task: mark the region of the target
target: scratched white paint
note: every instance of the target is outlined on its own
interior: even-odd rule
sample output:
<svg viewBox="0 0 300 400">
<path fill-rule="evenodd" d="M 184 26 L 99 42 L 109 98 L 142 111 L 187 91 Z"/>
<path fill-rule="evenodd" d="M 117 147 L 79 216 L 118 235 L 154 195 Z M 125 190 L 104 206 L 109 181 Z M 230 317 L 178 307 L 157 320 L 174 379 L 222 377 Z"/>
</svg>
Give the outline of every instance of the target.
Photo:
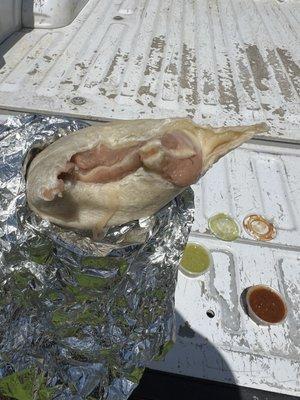
<svg viewBox="0 0 300 400">
<path fill-rule="evenodd" d="M 300 149 L 282 146 L 276 146 L 266 143 L 249 143 L 234 151 L 218 162 L 194 188 L 195 194 L 195 221 L 190 240 L 204 245 L 212 252 L 214 267 L 207 273 L 196 279 L 186 277 L 179 271 L 175 298 L 178 323 L 176 344 L 163 362 L 152 363 L 151 367 L 170 372 L 231 383 L 300 396 L 300 233 L 299 229 L 300 167 Z M 246 288 L 256 284 L 266 284 L 280 291 L 286 299 L 289 311 L 287 321 L 281 325 L 268 327 L 256 325 L 245 313 L 241 295 Z M 241 238 L 237 242 L 230 243 L 218 240 L 209 233 L 206 219 L 218 212 L 228 212 L 235 218 L 241 227 Z M 278 234 L 273 241 L 261 244 L 248 236 L 242 228 L 243 217 L 252 212 L 259 213 L 271 219 L 277 227 Z M 215 314 L 215 318 L 209 318 L 205 313 L 211 309 Z"/>
<path fill-rule="evenodd" d="M 280 2 L 273 0 L 175 0 L 89 0 L 74 21 L 65 27 L 53 29 L 36 29 L 17 32 L 0 47 L 0 108 L 67 114 L 94 119 L 106 119 L 189 116 L 198 122 L 215 125 L 244 124 L 265 120 L 271 127 L 268 137 L 290 140 L 299 140 L 300 110 L 299 93 L 300 89 L 299 54 L 298 50 L 299 35 L 300 3 L 290 0 Z M 85 4 L 85 1 L 69 0 L 62 2 L 46 2 L 38 0 L 34 3 L 37 11 L 49 4 L 59 4 L 67 15 L 68 5 Z M 55 7 L 41 14 L 48 16 L 45 21 L 40 21 L 40 26 L 62 24 L 55 17 Z M 72 103 L 72 99 L 79 96 L 84 97 L 86 102 L 80 106 Z M 60 18 L 64 18 L 64 13 L 59 11 Z"/>
<path fill-rule="evenodd" d="M 205 233 L 208 228 L 208 219 L 217 212 L 224 212 L 229 214 L 237 220 L 241 226 L 245 216 L 252 213 L 261 214 L 273 222 L 277 229 L 277 235 L 271 243 L 288 246 L 299 246 L 300 240 L 300 152 L 299 148 L 277 147 L 271 145 L 247 143 L 240 148 L 230 153 L 218 162 L 194 187 L 196 202 L 195 219 L 193 230 L 200 233 Z M 243 229 L 241 233 L 243 239 L 253 240 Z"/>
<path fill-rule="evenodd" d="M 153 363 L 150 367 L 196 377 L 206 378 L 295 395 L 300 395 L 299 365 L 300 347 L 299 322 L 300 318 L 298 303 L 300 282 L 299 267 L 299 252 L 289 250 L 285 251 L 270 247 L 262 248 L 244 243 L 225 244 L 214 239 L 191 235 L 191 239 L 203 244 L 211 250 L 215 261 L 215 266 L 209 273 L 198 279 L 188 279 L 179 272 L 176 294 L 176 313 L 179 318 L 179 325 L 188 322 L 191 328 L 195 332 L 193 337 L 177 334 L 177 343 L 162 363 Z M 280 291 L 286 298 L 290 312 L 287 321 L 281 326 L 262 327 L 255 324 L 245 313 L 240 303 L 240 295 L 246 287 L 261 283 L 269 285 Z M 285 257 L 289 257 L 290 262 L 293 266 L 292 280 L 282 278 L 282 267 Z M 231 271 L 226 271 L 221 256 L 224 252 L 233 256 L 234 262 L 231 266 Z M 206 310 L 213 310 L 216 317 L 209 319 L 206 314 Z M 223 289 L 226 293 L 225 297 L 217 288 L 223 278 Z M 235 281 L 234 290 L 228 290 L 228 281 Z"/>
</svg>

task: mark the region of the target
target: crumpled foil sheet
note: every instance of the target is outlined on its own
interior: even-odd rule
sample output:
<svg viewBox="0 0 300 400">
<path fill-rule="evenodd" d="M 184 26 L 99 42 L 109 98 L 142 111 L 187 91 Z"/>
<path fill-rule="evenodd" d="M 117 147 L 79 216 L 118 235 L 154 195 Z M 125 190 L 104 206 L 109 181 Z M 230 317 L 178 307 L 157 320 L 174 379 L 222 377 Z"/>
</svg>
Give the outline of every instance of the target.
<svg viewBox="0 0 300 400">
<path fill-rule="evenodd" d="M 1 245 L 0 268 L 1 279 L 0 308 L 0 395 L 17 399 L 40 400 L 52 399 L 61 400 L 99 399 L 116 400 L 127 399 L 141 377 L 145 365 L 155 357 L 162 357 L 170 347 L 174 338 L 174 294 L 179 260 L 189 234 L 193 218 L 193 193 L 191 189 L 186 190 L 153 217 L 110 229 L 97 244 L 83 233 L 68 231 L 41 220 L 30 211 L 26 205 L 25 182 L 26 164 L 37 150 L 44 147 L 68 131 L 78 130 L 88 124 L 63 118 L 27 115 L 9 118 L 5 124 L 0 126 L 0 241 Z"/>
</svg>

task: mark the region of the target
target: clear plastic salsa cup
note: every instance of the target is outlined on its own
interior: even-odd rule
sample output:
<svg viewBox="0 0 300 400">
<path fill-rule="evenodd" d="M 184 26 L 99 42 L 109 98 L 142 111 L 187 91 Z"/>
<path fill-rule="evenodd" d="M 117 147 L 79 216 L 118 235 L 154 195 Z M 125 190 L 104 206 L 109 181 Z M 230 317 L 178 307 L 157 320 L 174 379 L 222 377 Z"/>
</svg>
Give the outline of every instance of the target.
<svg viewBox="0 0 300 400">
<path fill-rule="evenodd" d="M 182 273 L 186 276 L 191 278 L 195 278 L 200 276 L 208 271 L 212 267 L 213 263 L 213 259 L 210 251 L 206 247 L 201 244 L 194 242 L 188 242 L 185 248 L 183 255 L 181 259 L 179 268 Z"/>
<path fill-rule="evenodd" d="M 280 324 L 284 322 L 287 316 L 287 307 L 286 302 L 282 295 L 276 290 L 266 285 L 255 285 L 247 289 L 246 298 L 246 302 L 249 315 L 255 323 L 262 325 L 276 325 Z"/>
</svg>

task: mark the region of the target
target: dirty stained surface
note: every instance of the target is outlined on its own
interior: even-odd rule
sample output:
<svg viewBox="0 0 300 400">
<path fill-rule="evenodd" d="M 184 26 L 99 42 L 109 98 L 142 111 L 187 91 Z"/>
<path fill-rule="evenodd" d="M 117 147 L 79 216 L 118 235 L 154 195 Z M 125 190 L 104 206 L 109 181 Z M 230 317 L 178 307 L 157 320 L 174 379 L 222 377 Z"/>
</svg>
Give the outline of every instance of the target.
<svg viewBox="0 0 300 400">
<path fill-rule="evenodd" d="M 290 0 L 90 0 L 77 18 L 68 27 L 57 29 L 24 30 L 15 34 L 0 46 L 0 108 L 57 113 L 100 120 L 126 118 L 151 118 L 189 116 L 199 123 L 216 125 L 246 124 L 265 120 L 270 126 L 269 139 L 300 141 L 300 55 L 299 46 L 300 2 Z M 248 144 L 224 158 L 195 187 L 195 220 L 192 239 L 211 248 L 215 264 L 209 273 L 196 280 L 188 279 L 179 274 L 176 298 L 178 320 L 177 343 L 164 362 L 154 363 L 151 367 L 171 372 L 229 382 L 233 374 L 237 384 L 300 396 L 299 335 L 299 276 L 300 194 L 299 149 Z M 248 213 L 259 213 L 275 222 L 278 234 L 272 242 L 259 246 L 242 231 L 240 240 L 234 244 L 217 241 L 208 235 L 207 218 L 218 212 L 230 213 L 240 224 Z M 281 326 L 259 328 L 246 315 L 239 297 L 245 288 L 256 283 L 269 284 L 283 293 L 291 310 L 286 323 Z M 222 353 L 223 360 L 212 356 L 210 343 Z"/>
<path fill-rule="evenodd" d="M 300 296 L 300 248 L 299 244 L 300 230 L 300 211 L 298 199 L 300 195 L 300 149 L 263 143 L 258 144 L 248 143 L 222 158 L 193 188 L 195 193 L 195 218 L 190 241 L 206 246 L 211 252 L 214 263 L 208 272 L 197 278 L 187 277 L 179 272 L 175 296 L 177 327 L 177 341 L 163 362 L 155 362 L 150 365 L 153 369 L 180 373 L 184 375 L 227 382 L 296 396 L 300 396 L 300 312 L 299 308 Z M 289 311 L 285 322 L 277 326 L 259 326 L 250 319 L 246 313 L 245 300 L 246 288 L 256 284 L 264 284 L 273 287 L 284 296 Z M 208 219 L 219 212 L 224 212 L 232 216 L 240 228 L 240 238 L 234 242 L 224 242 L 213 237 L 208 228 Z M 261 214 L 276 225 L 277 236 L 269 242 L 257 242 L 242 228 L 244 217 L 256 213 Z"/>
<path fill-rule="evenodd" d="M 90 0 L 76 19 L 66 28 L 25 30 L 14 34 L 0 46 L 0 108 L 59 113 L 95 119 L 136 118 L 176 116 L 188 116 L 201 123 L 217 125 L 228 124 L 246 124 L 264 120 L 270 125 L 271 129 L 268 135 L 276 139 L 299 140 L 300 108 L 299 100 L 300 84 L 300 61 L 299 40 L 300 4 L 292 0 L 282 2 L 275 0 L 188 0 L 113 0 Z"/>
</svg>

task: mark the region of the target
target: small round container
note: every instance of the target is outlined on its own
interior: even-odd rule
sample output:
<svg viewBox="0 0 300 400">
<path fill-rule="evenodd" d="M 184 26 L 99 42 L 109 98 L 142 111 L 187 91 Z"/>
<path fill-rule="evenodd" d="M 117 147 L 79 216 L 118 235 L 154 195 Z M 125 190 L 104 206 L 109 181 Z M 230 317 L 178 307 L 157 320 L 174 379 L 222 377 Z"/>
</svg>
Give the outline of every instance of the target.
<svg viewBox="0 0 300 400">
<path fill-rule="evenodd" d="M 182 273 L 186 276 L 191 278 L 195 278 L 200 276 L 208 271 L 212 267 L 213 263 L 213 259 L 210 251 L 204 246 L 193 242 L 189 242 L 186 246 L 183 255 L 181 259 L 179 268 Z"/>
<path fill-rule="evenodd" d="M 258 324 L 263 325 L 277 325 L 283 323 L 286 318 L 287 314 L 287 308 L 285 300 L 281 294 L 276 290 L 268 286 L 264 285 L 256 285 L 251 287 L 247 290 L 246 297 L 246 302 L 249 316 Z"/>
<path fill-rule="evenodd" d="M 209 218 L 208 223 L 209 228 L 213 235 L 218 238 L 225 241 L 234 241 L 239 237 L 240 231 L 239 227 L 236 221 L 230 216 L 224 213 L 219 213 Z"/>
<path fill-rule="evenodd" d="M 275 226 L 269 221 L 261 215 L 252 214 L 245 217 L 243 221 L 243 226 L 246 232 L 255 239 L 263 241 L 269 241 L 275 238 L 277 233 Z"/>
</svg>

